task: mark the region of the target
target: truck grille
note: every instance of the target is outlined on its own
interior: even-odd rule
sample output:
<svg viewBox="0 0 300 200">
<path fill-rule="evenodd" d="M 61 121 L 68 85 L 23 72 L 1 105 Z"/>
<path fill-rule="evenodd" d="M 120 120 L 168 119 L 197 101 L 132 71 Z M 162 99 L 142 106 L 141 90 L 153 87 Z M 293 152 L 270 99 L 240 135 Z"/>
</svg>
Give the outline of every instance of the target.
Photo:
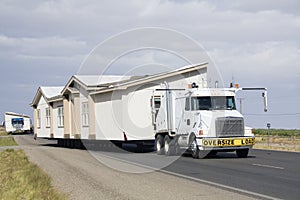
<svg viewBox="0 0 300 200">
<path fill-rule="evenodd" d="M 243 118 L 235 117 L 222 117 L 216 119 L 216 135 L 217 137 L 221 137 L 240 136 L 244 136 L 244 122 Z"/>
<path fill-rule="evenodd" d="M 13 127 L 17 130 L 21 130 L 23 127 L 23 125 L 21 124 L 14 124 Z"/>
</svg>

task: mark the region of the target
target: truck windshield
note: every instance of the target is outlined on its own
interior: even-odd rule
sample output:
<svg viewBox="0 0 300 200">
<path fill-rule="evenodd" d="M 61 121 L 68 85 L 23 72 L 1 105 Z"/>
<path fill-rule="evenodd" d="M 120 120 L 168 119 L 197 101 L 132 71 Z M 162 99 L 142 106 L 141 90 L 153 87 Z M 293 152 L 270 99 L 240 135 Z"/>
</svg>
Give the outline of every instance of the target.
<svg viewBox="0 0 300 200">
<path fill-rule="evenodd" d="M 191 97 L 191 109 L 194 110 L 234 110 L 236 109 L 235 100 L 233 96 L 208 96 L 204 97 Z"/>
<path fill-rule="evenodd" d="M 24 125 L 24 119 L 22 118 L 12 118 L 12 121 L 11 119 L 13 127 L 15 125 L 20 125 L 18 124 L 23 125 Z"/>
</svg>

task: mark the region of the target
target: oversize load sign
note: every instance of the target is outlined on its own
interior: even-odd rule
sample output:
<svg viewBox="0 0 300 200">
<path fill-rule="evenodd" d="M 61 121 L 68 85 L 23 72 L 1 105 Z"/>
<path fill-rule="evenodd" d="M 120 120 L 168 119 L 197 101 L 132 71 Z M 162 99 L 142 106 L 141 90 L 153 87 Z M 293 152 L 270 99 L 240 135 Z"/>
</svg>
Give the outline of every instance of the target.
<svg viewBox="0 0 300 200">
<path fill-rule="evenodd" d="M 203 139 L 202 142 L 202 146 L 209 147 L 213 147 L 230 146 L 245 146 L 254 145 L 255 143 L 255 138 L 239 138 L 231 139 L 233 138 L 229 138 L 225 139 Z"/>
</svg>

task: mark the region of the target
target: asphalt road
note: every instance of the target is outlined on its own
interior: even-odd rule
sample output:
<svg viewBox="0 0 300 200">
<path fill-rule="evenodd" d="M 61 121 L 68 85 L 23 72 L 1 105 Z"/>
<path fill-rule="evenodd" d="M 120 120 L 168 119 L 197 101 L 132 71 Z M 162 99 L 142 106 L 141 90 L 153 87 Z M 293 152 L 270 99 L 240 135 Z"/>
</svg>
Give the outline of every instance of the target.
<svg viewBox="0 0 300 200">
<path fill-rule="evenodd" d="M 165 168 L 165 170 L 208 181 L 224 185 L 273 197 L 283 199 L 300 199 L 300 153 L 260 150 L 252 150 L 249 157 L 245 159 L 236 158 L 235 154 L 221 153 L 216 156 L 201 160 L 195 160 L 189 157 L 183 157 L 178 160 L 169 166 Z"/>
<path fill-rule="evenodd" d="M 209 156 L 204 159 L 194 159 L 189 155 L 184 155 L 180 157 L 173 156 L 169 157 L 156 155 L 153 153 L 144 154 L 144 153 L 139 154 L 121 153 L 103 151 L 93 152 L 94 156 L 101 160 L 102 156 L 106 156 L 110 158 L 116 158 L 126 162 L 135 163 L 168 173 L 196 181 L 242 193 L 252 194 L 256 197 L 280 199 L 300 199 L 300 153 L 263 150 L 253 150 L 250 151 L 248 158 L 237 158 L 236 153 L 219 153 L 214 156 Z"/>
<path fill-rule="evenodd" d="M 145 181 L 150 185 L 153 178 L 162 179 L 157 183 L 153 180 L 153 188 L 162 183 L 161 187 L 165 187 L 163 190 L 171 192 L 175 191 L 180 195 L 187 197 L 194 191 L 189 187 L 202 188 L 208 186 L 211 188 L 219 188 L 234 193 L 224 193 L 223 195 L 215 196 L 223 193 L 218 190 L 203 194 L 206 199 L 213 199 L 217 198 L 228 199 L 241 199 L 246 194 L 249 198 L 282 199 L 299 199 L 300 195 L 300 153 L 260 150 L 252 150 L 247 158 L 237 158 L 234 153 L 219 153 L 215 156 L 211 156 L 205 159 L 193 159 L 190 155 L 168 157 L 164 156 L 159 156 L 152 152 L 148 153 L 136 153 L 120 152 L 110 148 L 102 151 L 86 151 L 73 149 L 59 148 L 52 145 L 53 141 L 43 141 L 42 149 L 32 150 L 36 149 L 30 143 L 29 139 L 24 136 L 16 140 L 23 142 L 23 147 L 26 148 L 26 144 L 30 144 L 27 153 L 31 155 L 31 159 L 41 162 L 40 165 L 47 163 L 44 167 L 48 167 L 55 161 L 61 168 L 70 168 L 82 169 L 82 173 L 92 178 L 97 177 L 97 174 L 88 174 L 92 172 L 99 171 L 95 164 L 87 166 L 85 165 L 95 161 L 87 160 L 90 155 L 101 163 L 116 171 L 136 173 L 143 173 L 143 175 L 138 177 L 136 181 Z M 166 174 L 179 178 L 175 181 L 152 172 L 157 170 Z M 47 169 L 55 174 L 59 172 L 55 167 Z M 150 191 L 148 198 L 155 196 Z M 132 179 L 132 176 L 127 176 L 126 181 Z M 182 182 L 182 179 L 189 181 L 188 183 Z M 87 171 L 90 166 L 93 169 Z M 119 173 L 116 177 L 122 177 Z M 63 190 L 71 190 L 69 187 Z M 108 177 L 106 182 L 111 181 Z M 70 176 L 63 178 L 67 180 Z M 142 179 L 148 176 L 147 180 Z M 113 182 L 111 185 L 118 184 Z M 80 195 L 85 194 L 82 191 Z M 113 172 L 107 171 L 108 174 Z M 76 180 L 73 180 L 75 185 Z M 123 190 L 128 191 L 128 188 Z M 130 195 L 125 197 L 132 197 Z"/>
<path fill-rule="evenodd" d="M 100 156 L 101 161 L 97 160 L 93 152 L 77 149 L 61 148 L 53 144 L 54 141 L 40 140 L 34 141 L 32 136 L 14 136 L 17 142 L 29 158 L 31 162 L 35 163 L 51 176 L 53 186 L 60 191 L 68 195 L 71 200 L 105 199 L 109 200 L 122 199 L 150 200 L 154 199 L 204 199 L 208 200 L 221 199 L 228 200 L 237 199 L 241 200 L 258 199 L 252 196 L 245 195 L 215 187 L 202 183 L 183 178 L 158 171 L 153 171 L 145 173 L 143 171 L 149 168 L 136 166 L 136 164 L 129 164 L 124 161 L 117 161 L 116 158 L 108 158 L 104 156 Z M 109 164 L 122 169 L 130 169 L 134 173 L 126 173 L 106 166 Z M 169 160 L 162 157 L 158 157 L 154 154 L 148 154 L 157 158 L 155 160 Z M 133 157 L 143 157 L 144 154 L 133 154 Z M 124 159 L 128 154 L 123 153 L 114 155 L 122 155 Z M 99 155 L 102 153 L 98 151 L 95 154 Z"/>
</svg>

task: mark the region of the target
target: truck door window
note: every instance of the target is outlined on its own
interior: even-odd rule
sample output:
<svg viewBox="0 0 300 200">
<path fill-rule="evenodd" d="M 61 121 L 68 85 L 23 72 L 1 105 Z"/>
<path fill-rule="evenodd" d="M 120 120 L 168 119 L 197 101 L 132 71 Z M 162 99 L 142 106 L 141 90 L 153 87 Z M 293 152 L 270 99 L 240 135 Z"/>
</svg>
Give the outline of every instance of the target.
<svg viewBox="0 0 300 200">
<path fill-rule="evenodd" d="M 185 110 L 188 111 L 190 110 L 190 99 L 188 96 L 185 101 Z"/>
<path fill-rule="evenodd" d="M 234 109 L 235 111 L 236 107 L 235 104 L 234 97 L 227 97 L 227 109 Z"/>
</svg>

